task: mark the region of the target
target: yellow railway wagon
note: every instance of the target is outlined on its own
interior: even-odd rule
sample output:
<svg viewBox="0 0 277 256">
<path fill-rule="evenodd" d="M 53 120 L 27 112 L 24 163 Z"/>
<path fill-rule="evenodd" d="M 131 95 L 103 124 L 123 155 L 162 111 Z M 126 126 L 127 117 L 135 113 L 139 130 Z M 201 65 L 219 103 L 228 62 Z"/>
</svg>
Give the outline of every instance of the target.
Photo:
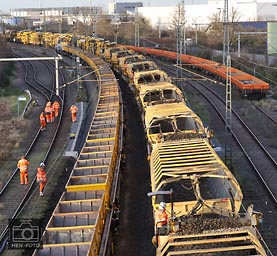
<svg viewBox="0 0 277 256">
<path fill-rule="evenodd" d="M 127 65 L 125 72 L 124 70 L 124 75 L 128 77 L 131 84 L 134 84 L 134 74 L 135 72 L 139 72 L 153 70 L 157 70 L 159 69 L 157 65 L 152 61 L 145 60 L 145 61 L 138 62 L 132 63 Z"/>
<path fill-rule="evenodd" d="M 204 255 L 202 256 L 209 255 L 253 255 L 266 256 L 267 254 L 264 249 L 257 237 L 256 233 L 254 228 L 248 227 L 244 227 L 242 228 L 238 228 L 234 230 L 224 231 L 224 229 L 218 230 L 214 230 L 208 233 L 204 234 L 182 235 L 173 235 L 160 237 L 161 239 L 161 245 L 157 248 L 156 255 L 159 256 L 186 255 Z"/>
<path fill-rule="evenodd" d="M 152 84 L 156 84 L 160 82 L 167 82 L 171 83 L 171 79 L 168 75 L 167 73 L 162 70 L 146 70 L 148 71 L 135 72 L 134 75 L 133 82 L 134 80 L 134 85 L 137 91 L 140 91 L 141 85 L 148 84 L 149 86 Z"/>
<path fill-rule="evenodd" d="M 121 51 L 117 51 L 112 53 L 111 56 L 110 63 L 113 68 L 118 69 L 118 64 L 119 58 L 126 56 L 134 55 L 135 53 L 131 50 L 123 50 Z"/>
<path fill-rule="evenodd" d="M 116 52 L 120 51 L 124 51 L 125 49 L 124 47 L 120 46 L 114 46 L 110 47 L 106 47 L 103 54 L 104 59 L 106 62 L 111 63 L 112 54 L 114 54 Z"/>
<path fill-rule="evenodd" d="M 202 137 L 206 137 L 206 131 L 202 122 L 200 118 L 188 107 L 182 102 L 172 103 L 156 105 L 147 107 L 145 113 L 145 128 L 146 126 L 148 140 L 150 144 L 158 143 L 165 140 L 187 138 Z"/>
<path fill-rule="evenodd" d="M 162 82 L 160 83 L 149 86 L 150 85 L 141 85 L 140 91 L 139 94 L 139 100 L 142 106 L 144 112 L 147 107 L 153 105 L 178 102 L 183 102 L 185 105 L 185 98 L 182 92 L 178 87 L 173 84 L 166 82 Z"/>
<path fill-rule="evenodd" d="M 160 191 L 167 190 L 172 187 L 176 187 L 172 197 L 174 210 L 181 216 L 186 216 L 194 210 L 194 214 L 198 214 L 215 213 L 227 216 L 237 215 L 241 206 L 243 196 L 239 185 L 235 178 L 221 160 L 208 142 L 203 138 L 190 139 L 168 141 L 153 145 L 153 150 L 151 154 L 151 173 L 152 191 Z M 171 202 L 160 198 L 152 197 L 155 207 L 160 201 Z M 202 205 L 197 208 L 197 206 L 201 200 Z M 185 187 L 192 188 L 186 191 Z"/>
<path fill-rule="evenodd" d="M 248 213 L 244 216 L 240 216 L 239 212 L 242 202 L 243 196 L 239 185 L 235 178 L 205 139 L 198 138 L 196 139 L 174 140 L 155 144 L 151 153 L 150 165 L 152 189 L 152 199 L 153 209 L 158 209 L 159 203 L 166 202 L 166 210 L 169 214 L 169 222 L 163 233 L 159 233 L 155 225 L 155 232 L 157 235 L 152 240 L 157 245 L 156 255 L 206 255 L 210 253 L 218 253 L 215 255 L 266 255 L 266 254 L 258 238 L 255 228 L 252 227 L 251 218 L 256 218 L 252 208 L 248 208 Z M 159 219 L 155 211 L 153 217 L 156 224 Z"/>
<path fill-rule="evenodd" d="M 129 57 L 129 55 L 122 57 L 118 59 L 118 71 L 123 74 L 124 74 L 128 64 L 131 63 L 137 62 L 139 61 L 146 60 L 146 59 L 143 55 L 139 55 L 135 54 L 134 55 L 130 55 Z"/>
<path fill-rule="evenodd" d="M 30 39 L 29 43 L 33 45 L 37 45 L 41 46 L 42 44 L 42 33 L 40 32 L 31 32 L 30 35 Z"/>
<path fill-rule="evenodd" d="M 82 52 L 78 49 L 67 46 L 63 46 L 63 50 L 73 55 L 77 55 L 90 63 L 89 65 L 95 70 L 99 81 L 99 99 L 90 130 L 85 143 L 76 162 L 66 187 L 66 191 L 62 196 L 43 234 L 43 249 L 35 251 L 34 256 L 41 255 L 55 255 L 64 256 L 73 255 L 82 256 L 87 255 L 94 256 L 99 255 L 99 252 L 107 213 L 109 209 L 112 185 L 116 162 L 118 155 L 118 148 L 120 121 L 120 96 L 117 82 L 112 72 L 106 63 L 97 56 Z"/>
</svg>

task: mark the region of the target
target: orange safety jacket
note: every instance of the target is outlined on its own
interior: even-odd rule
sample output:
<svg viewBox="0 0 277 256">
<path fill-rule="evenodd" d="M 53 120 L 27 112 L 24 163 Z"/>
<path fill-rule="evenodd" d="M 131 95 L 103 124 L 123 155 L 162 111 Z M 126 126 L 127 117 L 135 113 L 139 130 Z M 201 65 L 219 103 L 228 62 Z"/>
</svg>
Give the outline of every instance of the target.
<svg viewBox="0 0 277 256">
<path fill-rule="evenodd" d="M 43 123 L 47 120 L 46 119 L 44 114 L 40 114 L 40 122 Z"/>
<path fill-rule="evenodd" d="M 56 100 L 53 104 L 54 109 L 57 110 L 61 107 L 60 106 L 58 102 Z"/>
<path fill-rule="evenodd" d="M 162 227 L 162 226 L 167 224 L 168 220 L 168 216 L 166 212 L 165 211 L 161 211 L 157 213 L 156 217 L 156 221 L 157 227 Z"/>
<path fill-rule="evenodd" d="M 38 166 L 37 179 L 39 181 L 46 182 L 46 173 L 45 168 L 39 167 Z"/>
<path fill-rule="evenodd" d="M 20 159 L 18 162 L 17 166 L 20 170 L 21 171 L 27 171 L 28 169 L 29 164 L 30 164 L 28 160 L 26 159 Z"/>
</svg>

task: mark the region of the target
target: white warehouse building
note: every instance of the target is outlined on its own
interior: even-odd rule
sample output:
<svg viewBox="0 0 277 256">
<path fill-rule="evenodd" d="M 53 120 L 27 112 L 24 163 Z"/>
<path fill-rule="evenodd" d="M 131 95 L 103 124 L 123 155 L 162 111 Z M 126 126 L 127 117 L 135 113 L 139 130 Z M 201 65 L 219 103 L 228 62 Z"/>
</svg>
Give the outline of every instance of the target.
<svg viewBox="0 0 277 256">
<path fill-rule="evenodd" d="M 235 0 L 229 0 L 228 2 L 229 16 L 232 10 L 238 11 L 239 21 L 253 21 L 264 20 L 277 21 L 277 1 L 271 0 L 243 0 L 239 1 Z M 219 14 L 223 15 L 224 0 L 184 0 L 186 26 L 189 27 L 195 26 L 195 24 L 205 24 L 210 23 L 210 18 L 214 14 Z M 139 14 L 149 19 L 153 27 L 158 27 L 165 28 L 172 24 L 172 18 L 176 10 L 176 6 L 156 7 L 139 7 L 138 10 Z"/>
</svg>

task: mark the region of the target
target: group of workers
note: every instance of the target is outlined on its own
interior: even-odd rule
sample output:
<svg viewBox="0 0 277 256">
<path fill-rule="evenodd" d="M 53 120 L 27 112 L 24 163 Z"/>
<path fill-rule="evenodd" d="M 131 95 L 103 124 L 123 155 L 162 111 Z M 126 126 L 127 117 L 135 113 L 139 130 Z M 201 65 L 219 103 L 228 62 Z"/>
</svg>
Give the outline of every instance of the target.
<svg viewBox="0 0 277 256">
<path fill-rule="evenodd" d="M 55 117 L 58 117 L 59 113 L 60 105 L 58 101 L 56 101 L 52 104 L 51 102 L 47 102 L 44 111 L 41 112 L 40 117 L 40 122 L 41 128 L 40 126 L 41 131 L 47 130 L 46 129 L 46 124 L 54 122 Z M 74 104 L 72 104 L 70 108 L 71 115 L 71 119 L 72 123 L 76 122 L 77 121 L 77 117 L 78 107 Z"/>
<path fill-rule="evenodd" d="M 59 102 L 57 101 L 53 102 L 53 104 L 49 101 L 48 103 L 47 101 L 44 111 L 41 112 L 40 117 L 41 131 L 44 131 L 46 128 L 46 124 L 54 122 L 55 117 L 58 117 L 60 106 Z"/>
<path fill-rule="evenodd" d="M 28 170 L 30 163 L 26 158 L 25 156 L 22 156 L 20 160 L 18 161 L 17 166 L 19 168 L 20 174 L 20 181 L 21 185 L 28 184 Z M 40 196 L 44 196 L 43 191 L 47 181 L 46 174 L 45 164 L 42 161 L 37 168 L 37 173 L 36 177 L 37 181 L 39 184 L 39 188 Z"/>
<path fill-rule="evenodd" d="M 58 101 L 53 102 L 53 104 L 49 101 L 46 105 L 44 110 L 40 115 L 40 122 L 41 126 L 40 128 L 43 132 L 46 128 L 46 124 L 54 122 L 55 117 L 58 117 L 59 113 L 60 105 Z M 26 158 L 25 156 L 22 156 L 20 160 L 18 161 L 17 166 L 19 168 L 20 172 L 20 181 L 21 185 L 28 184 L 28 170 L 30 163 Z M 40 163 L 40 164 L 37 168 L 37 182 L 39 182 L 39 186 L 40 196 L 43 196 L 43 192 L 45 185 L 47 181 L 46 176 L 45 164 L 44 163 Z M 74 103 L 70 108 L 71 115 L 71 119 L 73 123 L 77 121 L 77 116 L 78 108 Z"/>
</svg>

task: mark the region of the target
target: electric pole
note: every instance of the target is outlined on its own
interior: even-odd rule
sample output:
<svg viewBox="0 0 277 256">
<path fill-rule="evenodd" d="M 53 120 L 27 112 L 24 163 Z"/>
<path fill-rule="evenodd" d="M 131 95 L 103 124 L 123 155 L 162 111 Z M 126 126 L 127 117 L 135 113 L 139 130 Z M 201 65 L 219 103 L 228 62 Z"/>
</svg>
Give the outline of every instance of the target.
<svg viewBox="0 0 277 256">
<path fill-rule="evenodd" d="M 138 7 L 136 7 L 135 10 L 135 46 L 139 47 L 140 46 L 139 33 L 139 20 L 138 11 Z"/>
<path fill-rule="evenodd" d="M 178 6 L 178 18 L 176 26 L 176 66 L 177 64 L 176 75 L 179 78 L 183 77 L 182 76 L 182 71 L 181 66 L 182 68 L 182 55 L 186 53 L 185 36 L 185 18 L 184 1 L 182 1 L 181 5 Z"/>
<path fill-rule="evenodd" d="M 223 54 L 223 64 L 226 65 L 226 102 L 225 111 L 226 109 L 225 118 L 226 133 L 225 150 L 225 164 L 229 167 L 233 166 L 232 165 L 232 136 L 231 132 L 232 128 L 232 108 L 231 87 L 231 58 L 229 50 L 229 32 L 228 11 L 228 0 L 224 0 L 224 33 Z"/>
</svg>

